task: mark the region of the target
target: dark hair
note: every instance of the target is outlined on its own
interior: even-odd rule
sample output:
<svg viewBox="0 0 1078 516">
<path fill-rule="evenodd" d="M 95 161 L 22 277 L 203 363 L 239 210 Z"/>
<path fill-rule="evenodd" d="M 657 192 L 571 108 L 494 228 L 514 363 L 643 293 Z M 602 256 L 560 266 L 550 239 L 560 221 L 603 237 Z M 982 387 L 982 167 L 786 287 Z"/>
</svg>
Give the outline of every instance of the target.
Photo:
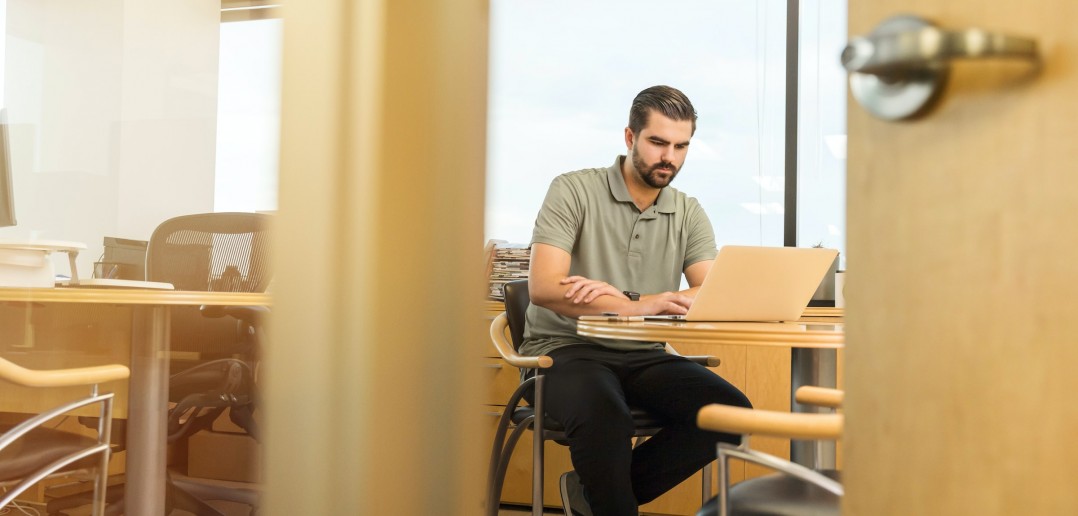
<svg viewBox="0 0 1078 516">
<path fill-rule="evenodd" d="M 647 88 L 639 93 L 634 99 L 630 110 L 629 123 L 630 130 L 636 135 L 647 125 L 650 111 L 654 110 L 673 120 L 679 121 L 688 120 L 692 121 L 692 130 L 695 134 L 697 116 L 696 112 L 687 96 L 676 88 L 660 85 Z"/>
</svg>

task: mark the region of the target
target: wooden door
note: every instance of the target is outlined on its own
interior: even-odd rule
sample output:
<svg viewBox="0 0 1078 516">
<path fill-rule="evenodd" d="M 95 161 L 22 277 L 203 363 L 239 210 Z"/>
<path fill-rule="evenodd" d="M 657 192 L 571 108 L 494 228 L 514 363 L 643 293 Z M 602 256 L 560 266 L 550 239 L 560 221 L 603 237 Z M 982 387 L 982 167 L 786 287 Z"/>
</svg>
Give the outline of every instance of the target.
<svg viewBox="0 0 1078 516">
<path fill-rule="evenodd" d="M 898 13 L 914 13 L 952 29 L 977 27 L 1037 39 L 1044 67 L 1034 79 L 1024 79 L 1020 63 L 975 61 L 957 63 L 939 107 L 920 120 L 895 123 L 876 120 L 849 98 L 847 337 L 847 428 L 843 443 L 847 490 L 843 513 L 851 515 L 949 515 L 1078 514 L 1078 445 L 1078 239 L 1074 238 L 1078 209 L 1078 66 L 1078 3 L 1071 0 L 984 1 L 980 0 L 851 0 L 849 34 L 865 35 L 882 20 Z"/>
</svg>

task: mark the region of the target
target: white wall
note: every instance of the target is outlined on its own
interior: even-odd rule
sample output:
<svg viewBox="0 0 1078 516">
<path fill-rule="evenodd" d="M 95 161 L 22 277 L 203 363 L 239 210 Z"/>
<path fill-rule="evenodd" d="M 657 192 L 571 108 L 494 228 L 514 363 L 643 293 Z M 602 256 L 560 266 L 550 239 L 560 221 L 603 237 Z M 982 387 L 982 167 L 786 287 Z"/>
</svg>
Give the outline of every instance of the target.
<svg viewBox="0 0 1078 516">
<path fill-rule="evenodd" d="M 79 258 L 80 274 L 89 276 L 93 262 L 102 253 L 102 236 L 148 239 L 154 227 L 168 217 L 213 209 L 218 48 L 220 16 L 218 2 L 207 0 L 163 1 L 81 0 L 7 0 L 4 100 L 12 126 L 11 143 L 18 227 L 0 229 L 0 239 L 38 239 L 80 241 L 89 247 Z M 57 272 L 65 273 L 68 267 L 58 258 Z"/>
</svg>

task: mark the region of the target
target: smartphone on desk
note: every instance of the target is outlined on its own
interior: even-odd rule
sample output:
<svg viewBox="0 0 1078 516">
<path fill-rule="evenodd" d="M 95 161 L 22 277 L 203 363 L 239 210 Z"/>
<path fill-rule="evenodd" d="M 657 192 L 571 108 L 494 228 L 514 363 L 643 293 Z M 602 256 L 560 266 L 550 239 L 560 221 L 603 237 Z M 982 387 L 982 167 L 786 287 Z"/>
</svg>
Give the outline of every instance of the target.
<svg viewBox="0 0 1078 516">
<path fill-rule="evenodd" d="M 583 321 L 594 321 L 617 322 L 641 322 L 645 320 L 643 316 L 622 316 L 617 314 L 607 313 L 599 315 L 583 315 L 578 317 L 578 320 Z"/>
</svg>

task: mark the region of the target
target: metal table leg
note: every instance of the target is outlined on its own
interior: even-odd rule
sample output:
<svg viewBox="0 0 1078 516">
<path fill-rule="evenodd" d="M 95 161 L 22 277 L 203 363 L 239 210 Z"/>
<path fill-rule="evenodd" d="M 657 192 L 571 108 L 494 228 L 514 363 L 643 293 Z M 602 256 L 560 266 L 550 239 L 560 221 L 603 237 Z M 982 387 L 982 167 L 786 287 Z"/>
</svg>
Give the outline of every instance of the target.
<svg viewBox="0 0 1078 516">
<path fill-rule="evenodd" d="M 127 440 L 125 506 L 125 514 L 153 516 L 164 514 L 165 504 L 167 417 L 169 364 L 168 360 L 170 323 L 169 308 L 164 306 L 137 306 L 133 311 Z"/>
</svg>

